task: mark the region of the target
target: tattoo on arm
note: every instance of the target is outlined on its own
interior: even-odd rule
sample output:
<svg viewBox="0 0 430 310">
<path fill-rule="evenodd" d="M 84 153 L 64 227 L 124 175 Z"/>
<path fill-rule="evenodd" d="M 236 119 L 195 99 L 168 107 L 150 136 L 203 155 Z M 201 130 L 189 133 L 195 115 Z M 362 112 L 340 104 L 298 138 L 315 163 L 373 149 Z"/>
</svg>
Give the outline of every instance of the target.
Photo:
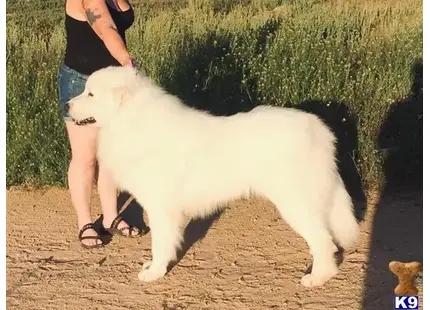
<svg viewBox="0 0 430 310">
<path fill-rule="evenodd" d="M 99 31 L 103 31 L 100 29 L 106 29 L 106 27 L 117 30 L 117 28 L 109 13 L 108 9 L 107 4 L 104 4 L 105 0 L 82 0 L 85 11 L 85 14 L 87 18 L 89 25 L 92 27 L 95 22 L 100 19 L 97 27 Z"/>
<path fill-rule="evenodd" d="M 100 18 L 101 18 L 101 14 L 97 15 L 90 9 L 87 9 L 85 12 L 89 23 L 91 27 L 95 21 Z"/>
</svg>

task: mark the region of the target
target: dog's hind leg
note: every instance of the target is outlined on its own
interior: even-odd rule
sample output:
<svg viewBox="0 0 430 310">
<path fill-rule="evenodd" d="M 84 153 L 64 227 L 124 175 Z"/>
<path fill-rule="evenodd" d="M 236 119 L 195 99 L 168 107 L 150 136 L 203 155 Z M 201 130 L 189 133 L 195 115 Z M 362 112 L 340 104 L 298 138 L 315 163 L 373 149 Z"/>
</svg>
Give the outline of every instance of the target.
<svg viewBox="0 0 430 310">
<path fill-rule="evenodd" d="M 152 261 L 145 262 L 138 276 L 139 280 L 147 282 L 155 280 L 162 277 L 166 274 L 169 263 L 175 259 L 176 259 L 176 251 L 182 241 L 183 237 L 181 227 L 184 219 L 182 213 L 173 213 L 167 212 L 169 209 L 164 209 L 160 206 L 156 206 L 160 208 L 156 210 L 147 210 L 151 232 L 152 252 Z"/>
<path fill-rule="evenodd" d="M 291 194 L 288 198 L 284 195 L 271 198 L 272 202 L 276 205 L 282 217 L 291 227 L 295 231 L 304 238 L 308 245 L 313 259 L 312 269 L 311 273 L 304 276 L 301 280 L 301 284 L 308 287 L 318 286 L 322 285 L 328 280 L 337 274 L 338 270 L 334 254 L 337 250 L 336 246 L 333 242 L 324 217 L 319 208 L 312 208 L 312 201 L 310 201 L 305 193 L 301 195 L 297 195 Z"/>
<path fill-rule="evenodd" d="M 308 287 L 318 286 L 322 285 L 338 273 L 338 269 L 334 255 L 337 250 L 338 250 L 335 244 L 333 243 L 331 235 L 321 222 L 317 221 L 310 221 L 308 228 L 303 231 L 296 225 L 296 230 L 306 241 L 310 249 L 310 252 L 313 258 L 312 270 L 310 274 L 306 274 L 301 280 L 301 284 Z"/>
</svg>

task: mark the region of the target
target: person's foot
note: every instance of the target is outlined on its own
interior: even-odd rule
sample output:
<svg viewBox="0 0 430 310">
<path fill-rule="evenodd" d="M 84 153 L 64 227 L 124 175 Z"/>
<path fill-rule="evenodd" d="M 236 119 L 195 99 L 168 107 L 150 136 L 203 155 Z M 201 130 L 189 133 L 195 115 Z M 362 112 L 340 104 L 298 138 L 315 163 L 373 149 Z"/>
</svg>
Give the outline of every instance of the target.
<svg viewBox="0 0 430 310">
<path fill-rule="evenodd" d="M 114 234 L 127 237 L 136 237 L 140 236 L 142 232 L 139 228 L 135 227 L 130 227 L 128 223 L 119 215 L 117 217 L 112 220 L 108 219 L 104 219 L 103 222 L 103 226 L 106 231 L 111 234 L 114 235 Z"/>
<path fill-rule="evenodd" d="M 83 226 L 82 226 L 79 232 L 78 236 L 81 246 L 88 249 L 93 248 L 97 248 L 103 246 L 103 244 L 102 240 L 96 230 L 93 223 L 89 223 Z"/>
</svg>

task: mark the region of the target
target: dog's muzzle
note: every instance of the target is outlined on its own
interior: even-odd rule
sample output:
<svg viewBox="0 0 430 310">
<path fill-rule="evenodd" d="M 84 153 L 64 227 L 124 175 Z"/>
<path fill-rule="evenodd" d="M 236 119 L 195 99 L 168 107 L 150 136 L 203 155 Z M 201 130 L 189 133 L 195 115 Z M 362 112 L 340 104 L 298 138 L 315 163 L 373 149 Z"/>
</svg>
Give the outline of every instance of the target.
<svg viewBox="0 0 430 310">
<path fill-rule="evenodd" d="M 74 123 L 79 126 L 95 123 L 97 121 L 92 117 L 91 117 L 81 120 L 78 121 L 78 120 L 73 119 Z M 64 107 L 66 113 L 68 113 L 70 108 L 69 103 L 67 102 Z"/>
</svg>

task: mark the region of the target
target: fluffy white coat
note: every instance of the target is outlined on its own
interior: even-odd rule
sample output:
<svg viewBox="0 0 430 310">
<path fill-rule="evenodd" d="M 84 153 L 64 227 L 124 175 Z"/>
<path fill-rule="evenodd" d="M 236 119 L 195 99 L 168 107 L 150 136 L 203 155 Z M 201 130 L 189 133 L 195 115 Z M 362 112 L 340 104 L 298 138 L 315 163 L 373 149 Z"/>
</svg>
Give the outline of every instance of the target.
<svg viewBox="0 0 430 310">
<path fill-rule="evenodd" d="M 345 248 L 351 246 L 357 237 L 358 225 L 352 211 L 352 202 L 337 171 L 335 156 L 335 137 L 326 125 L 316 116 L 295 109 L 264 106 L 228 117 L 218 117 L 187 107 L 178 98 L 167 93 L 148 78 L 130 68 L 110 67 L 94 72 L 89 78 L 84 92 L 69 102 L 70 114 L 78 121 L 92 116 L 100 128 L 98 142 L 98 158 L 100 163 L 110 170 L 118 187 L 131 193 L 147 212 L 151 229 L 152 245 L 152 261 L 145 263 L 138 277 L 143 281 L 152 281 L 165 275 L 169 263 L 176 259 L 176 249 L 181 245 L 183 220 L 186 216 L 206 217 L 232 199 L 249 196 L 250 192 L 263 196 L 275 204 L 282 218 L 299 234 L 306 240 L 313 258 L 313 270 L 300 280 L 304 286 L 319 286 L 339 272 L 333 255 L 337 250 L 336 243 Z"/>
</svg>

